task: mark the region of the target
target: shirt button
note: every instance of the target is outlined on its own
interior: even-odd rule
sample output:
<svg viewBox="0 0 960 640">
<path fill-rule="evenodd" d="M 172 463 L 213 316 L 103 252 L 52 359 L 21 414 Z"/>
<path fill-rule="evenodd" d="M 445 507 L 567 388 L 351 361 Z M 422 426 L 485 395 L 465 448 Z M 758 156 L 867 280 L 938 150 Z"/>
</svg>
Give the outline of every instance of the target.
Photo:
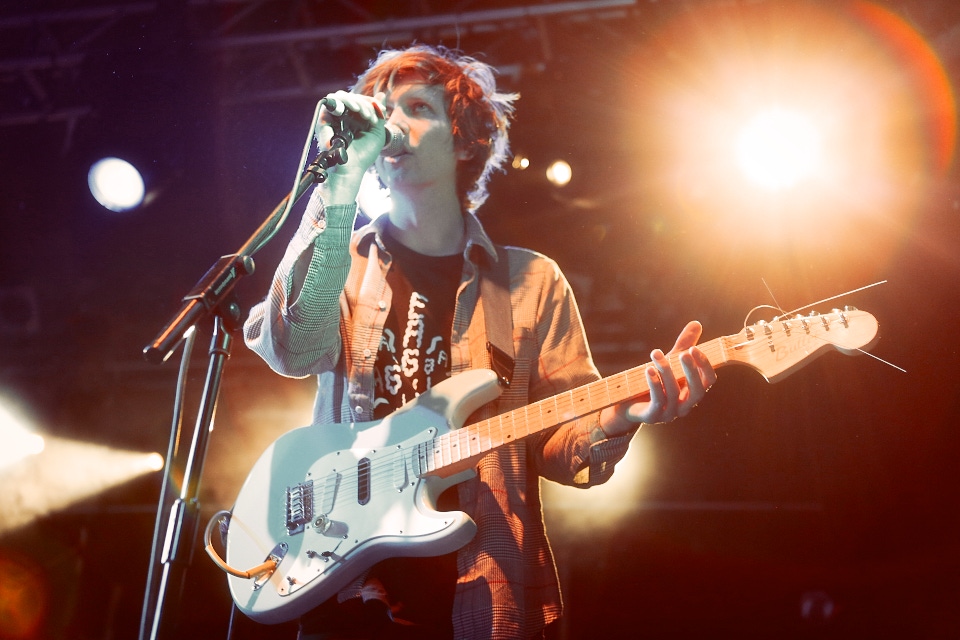
<svg viewBox="0 0 960 640">
<path fill-rule="evenodd" d="M 371 356 L 371 350 L 369 349 L 364 349 L 363 354 L 365 359 L 369 359 Z"/>
<path fill-rule="evenodd" d="M 378 305 L 378 306 L 381 311 L 385 311 L 387 309 L 387 305 L 385 301 L 381 300 Z"/>
<path fill-rule="evenodd" d="M 363 409 L 360 405 L 356 406 L 354 410 L 357 415 L 360 416 L 362 413 Z"/>
</svg>

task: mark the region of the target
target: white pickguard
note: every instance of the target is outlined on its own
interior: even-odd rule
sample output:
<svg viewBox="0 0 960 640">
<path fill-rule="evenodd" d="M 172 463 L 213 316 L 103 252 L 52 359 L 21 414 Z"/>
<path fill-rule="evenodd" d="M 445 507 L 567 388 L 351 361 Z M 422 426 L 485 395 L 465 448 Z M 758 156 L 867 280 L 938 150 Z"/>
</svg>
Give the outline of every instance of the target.
<svg viewBox="0 0 960 640">
<path fill-rule="evenodd" d="M 418 477 L 417 445 L 460 426 L 475 409 L 500 395 L 494 373 L 481 369 L 453 377 L 381 421 L 366 423 L 314 425 L 290 431 L 271 444 L 256 462 L 238 496 L 229 525 L 226 551 L 228 564 L 238 567 L 259 565 L 280 543 L 287 547 L 277 570 L 261 582 L 229 575 L 230 592 L 241 611 L 260 622 L 281 622 L 296 618 L 338 592 L 376 562 L 389 557 L 439 555 L 457 550 L 473 537 L 476 524 L 463 512 L 437 512 L 434 502 L 443 490 L 469 476 L 470 471 L 446 478 L 435 476 Z M 302 516 L 291 519 L 291 512 Z"/>
</svg>

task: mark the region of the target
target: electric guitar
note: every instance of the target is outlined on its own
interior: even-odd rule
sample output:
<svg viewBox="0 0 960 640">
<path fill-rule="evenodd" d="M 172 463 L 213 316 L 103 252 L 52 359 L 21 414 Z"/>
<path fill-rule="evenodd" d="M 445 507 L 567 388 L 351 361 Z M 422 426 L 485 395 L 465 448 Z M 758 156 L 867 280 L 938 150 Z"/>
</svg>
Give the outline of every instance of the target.
<svg viewBox="0 0 960 640">
<path fill-rule="evenodd" d="M 293 620 L 332 596 L 381 559 L 402 556 L 436 556 L 454 551 L 470 541 L 477 525 L 464 512 L 439 512 L 435 500 L 445 489 L 472 476 L 478 459 L 492 450 L 648 392 L 644 365 L 464 427 L 466 419 L 478 408 L 500 396 L 498 378 L 489 370 L 473 370 L 450 378 L 382 420 L 364 423 L 312 425 L 290 431 L 273 442 L 255 463 L 240 491 L 227 526 L 226 561 L 221 560 L 208 542 L 213 523 L 207 529 L 208 553 L 227 572 L 231 596 L 240 610 L 257 622 L 276 623 Z M 714 367 L 736 363 L 752 367 L 770 382 L 777 382 L 832 348 L 851 355 L 873 344 L 879 325 L 871 314 L 849 308 L 829 313 L 763 321 L 699 346 Z M 677 356 L 669 357 L 676 378 L 684 378 Z"/>
</svg>

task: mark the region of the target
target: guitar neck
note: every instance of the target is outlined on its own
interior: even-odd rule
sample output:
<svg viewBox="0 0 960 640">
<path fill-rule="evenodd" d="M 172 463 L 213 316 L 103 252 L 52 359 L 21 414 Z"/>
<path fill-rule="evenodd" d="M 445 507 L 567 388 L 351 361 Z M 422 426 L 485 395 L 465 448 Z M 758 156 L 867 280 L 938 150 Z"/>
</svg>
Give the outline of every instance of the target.
<svg viewBox="0 0 960 640">
<path fill-rule="evenodd" d="M 536 434 L 630 399 L 648 397 L 650 392 L 645 372 L 653 363 L 648 363 L 537 402 L 449 432 L 419 445 L 416 453 L 421 473 L 446 476 L 472 467 L 480 457 L 498 447 Z M 779 318 L 746 327 L 737 334 L 722 337 L 700 344 L 699 348 L 715 369 L 728 364 L 743 364 L 756 370 L 770 382 L 776 382 L 800 368 L 820 354 L 833 349 L 853 356 L 874 343 L 878 334 L 878 323 L 870 313 L 848 307 L 831 313 Z M 685 376 L 677 353 L 667 356 L 673 375 L 683 384 Z"/>
<path fill-rule="evenodd" d="M 633 398 L 649 396 L 650 391 L 645 372 L 653 363 L 647 363 L 545 399 L 454 430 L 419 445 L 422 449 L 418 454 L 422 471 L 426 473 L 447 476 L 473 466 L 485 454 L 503 445 L 529 437 Z M 723 341 L 729 338 L 720 338 L 698 345 L 715 368 L 725 364 Z M 686 379 L 677 353 L 666 356 L 677 380 Z"/>
</svg>

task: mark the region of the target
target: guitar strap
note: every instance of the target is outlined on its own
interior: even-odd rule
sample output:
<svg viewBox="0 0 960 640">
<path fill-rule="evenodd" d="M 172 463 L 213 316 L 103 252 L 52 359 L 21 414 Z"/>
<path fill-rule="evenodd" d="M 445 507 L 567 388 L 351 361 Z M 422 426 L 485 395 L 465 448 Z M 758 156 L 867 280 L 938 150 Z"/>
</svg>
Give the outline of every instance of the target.
<svg viewBox="0 0 960 640">
<path fill-rule="evenodd" d="M 508 256 L 503 246 L 495 245 L 498 258 L 495 262 L 486 255 L 486 268 L 481 271 L 480 297 L 484 315 L 488 340 L 486 345 L 492 368 L 503 387 L 509 387 L 513 376 L 515 359 L 514 360 L 512 310 L 510 300 L 510 282 Z"/>
</svg>

